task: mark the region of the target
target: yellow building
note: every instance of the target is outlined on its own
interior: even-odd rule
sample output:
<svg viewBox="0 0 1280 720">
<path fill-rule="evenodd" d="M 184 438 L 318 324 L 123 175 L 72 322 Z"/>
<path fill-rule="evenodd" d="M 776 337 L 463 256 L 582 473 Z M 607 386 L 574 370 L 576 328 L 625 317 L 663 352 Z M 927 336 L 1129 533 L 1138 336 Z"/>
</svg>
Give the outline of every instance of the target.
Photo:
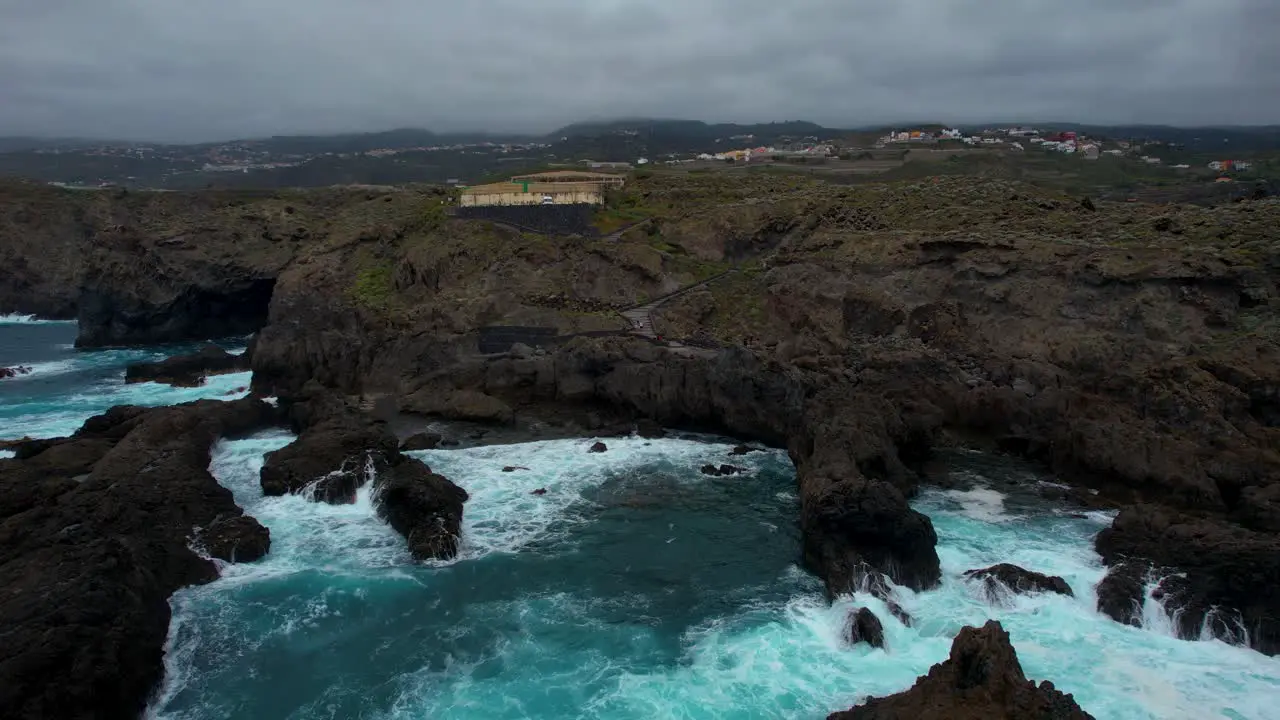
<svg viewBox="0 0 1280 720">
<path fill-rule="evenodd" d="M 603 186 L 597 182 L 575 182 L 567 181 L 545 182 L 512 181 L 468 187 L 460 190 L 459 203 L 461 207 L 516 205 L 601 204 L 603 200 Z"/>
</svg>

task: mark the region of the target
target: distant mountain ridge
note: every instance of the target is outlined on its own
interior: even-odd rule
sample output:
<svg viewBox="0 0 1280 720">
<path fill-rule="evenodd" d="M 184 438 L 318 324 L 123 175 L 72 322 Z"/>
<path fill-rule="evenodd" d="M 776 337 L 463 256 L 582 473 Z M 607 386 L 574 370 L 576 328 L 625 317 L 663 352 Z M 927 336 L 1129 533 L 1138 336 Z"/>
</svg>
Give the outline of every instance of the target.
<svg viewBox="0 0 1280 720">
<path fill-rule="evenodd" d="M 676 119 L 631 118 L 603 121 L 581 122 L 565 126 L 548 135 L 553 138 L 595 135 L 631 131 L 653 134 L 676 135 L 710 138 L 730 137 L 734 135 L 808 135 L 818 133 L 843 132 L 806 121 L 791 121 L 747 124 L 727 123 L 710 124 L 702 121 Z"/>
<path fill-rule="evenodd" d="M 573 139 L 632 134 L 667 146 L 673 141 L 698 143 L 748 135 L 765 140 L 814 136 L 823 139 L 841 135 L 910 127 L 928 128 L 951 125 L 934 121 L 869 125 L 835 128 L 801 120 L 761 123 L 710 123 L 690 119 L 633 117 L 575 122 L 545 134 L 477 131 L 442 132 L 410 127 L 371 132 L 283 135 L 241 138 L 227 141 L 188 143 L 125 141 L 107 139 L 18 136 L 0 136 L 0 153 L 58 149 L 79 149 L 102 146 L 212 147 L 239 144 L 284 154 L 358 153 L 373 150 L 488 142 L 501 143 L 560 142 L 562 138 Z M 1137 138 L 1199 145 L 1247 142 L 1251 148 L 1280 148 L 1280 125 L 1252 126 L 1228 126 L 1106 125 L 1063 122 L 1021 122 L 958 123 L 954 126 L 968 129 L 1027 126 L 1074 131 L 1115 138 Z"/>
</svg>

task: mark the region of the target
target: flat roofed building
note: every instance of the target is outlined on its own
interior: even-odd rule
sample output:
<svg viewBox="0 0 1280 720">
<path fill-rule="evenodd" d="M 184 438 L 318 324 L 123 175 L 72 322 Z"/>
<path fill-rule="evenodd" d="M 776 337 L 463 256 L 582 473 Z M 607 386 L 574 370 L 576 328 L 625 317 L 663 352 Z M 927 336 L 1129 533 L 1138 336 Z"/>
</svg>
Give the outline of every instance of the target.
<svg viewBox="0 0 1280 720">
<path fill-rule="evenodd" d="M 523 181 L 495 183 L 464 188 L 460 191 L 459 206 L 464 207 L 507 205 L 532 205 L 601 204 L 603 200 L 603 186 L 595 182 L 530 182 Z"/>
<path fill-rule="evenodd" d="M 572 170 L 559 170 L 511 177 L 511 181 L 517 183 L 529 182 L 534 183 L 592 183 L 608 187 L 621 187 L 625 181 L 625 176 L 616 174 L 601 173 Z"/>
</svg>

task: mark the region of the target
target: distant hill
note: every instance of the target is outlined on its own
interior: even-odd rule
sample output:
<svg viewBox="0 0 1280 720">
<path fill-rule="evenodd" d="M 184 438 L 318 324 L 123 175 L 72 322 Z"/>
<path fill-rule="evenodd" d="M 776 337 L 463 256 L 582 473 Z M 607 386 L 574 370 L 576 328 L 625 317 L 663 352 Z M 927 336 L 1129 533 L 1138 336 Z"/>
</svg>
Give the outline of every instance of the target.
<svg viewBox="0 0 1280 720">
<path fill-rule="evenodd" d="M 502 135 L 479 132 L 442 134 L 423 129 L 404 128 L 380 132 L 321 135 L 273 136 L 268 138 L 239 140 L 235 142 L 273 153 L 300 155 L 315 155 L 329 153 L 357 153 L 380 149 L 400 149 L 439 145 L 482 142 L 515 142 L 529 138 L 512 135 Z"/>
<path fill-rule="evenodd" d="M 1160 125 L 1098 125 L 1064 122 L 1010 122 L 1004 123 L 966 124 L 961 127 L 968 129 L 1023 126 L 1062 131 L 1075 131 L 1086 135 L 1116 139 L 1127 139 L 1166 142 L 1179 144 L 1192 151 L 1230 150 L 1251 151 L 1280 150 L 1280 125 L 1260 126 L 1220 126 L 1180 127 Z"/>
<path fill-rule="evenodd" d="M 548 138 L 555 139 L 565 137 L 594 136 L 632 131 L 653 136 L 711 139 L 743 135 L 751 135 L 772 137 L 787 136 L 799 137 L 837 132 L 817 124 L 805 121 L 791 121 L 770 123 L 742 124 L 727 123 L 711 124 L 694 120 L 637 118 L 576 123 L 565 126 L 549 134 Z"/>
<path fill-rule="evenodd" d="M 109 144 L 116 146 L 127 146 L 137 144 L 121 141 L 96 140 L 79 138 L 42 138 L 22 136 L 12 136 L 4 137 L 0 136 L 0 153 L 33 151 L 58 149 L 73 150 L 101 146 Z"/>
<path fill-rule="evenodd" d="M 615 161 L 634 160 L 639 157 L 658 157 L 673 153 L 710 152 L 752 145 L 782 145 L 801 142 L 806 138 L 829 139 L 843 135 L 846 131 L 827 128 L 817 124 L 803 121 L 751 124 L 712 124 L 691 120 L 639 118 L 577 123 L 563 127 L 547 136 L 559 157 Z"/>
<path fill-rule="evenodd" d="M 1223 150 L 1260 151 L 1280 149 L 1280 126 L 1237 127 L 1198 127 L 1186 128 L 1152 125 L 1100 126 L 1063 124 L 1063 129 L 1118 138 L 1131 138 L 1176 143 L 1194 151 Z"/>
</svg>

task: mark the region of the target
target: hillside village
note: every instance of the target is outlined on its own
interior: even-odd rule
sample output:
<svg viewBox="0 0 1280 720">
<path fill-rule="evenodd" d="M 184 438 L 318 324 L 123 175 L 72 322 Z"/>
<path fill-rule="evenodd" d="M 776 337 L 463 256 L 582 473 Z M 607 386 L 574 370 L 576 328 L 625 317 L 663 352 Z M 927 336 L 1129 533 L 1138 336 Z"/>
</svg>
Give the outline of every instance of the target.
<svg viewBox="0 0 1280 720">
<path fill-rule="evenodd" d="M 1136 141 L 1085 136 L 1075 131 L 1044 131 L 1034 128 L 1018 127 L 983 129 L 968 135 L 959 129 L 889 131 L 874 145 L 878 149 L 897 146 L 927 145 L 944 146 L 949 142 L 962 143 L 967 146 L 988 146 L 1020 152 L 1032 149 L 1078 156 L 1086 160 L 1098 160 L 1104 156 L 1131 157 L 1152 165 L 1164 164 L 1162 158 L 1140 152 L 1149 144 L 1155 146 L 1168 146 L 1164 143 L 1144 143 Z M 1217 160 L 1207 163 L 1208 170 L 1225 171 L 1245 172 L 1252 169 L 1252 163 L 1241 160 Z M 1190 164 L 1175 164 L 1169 166 L 1176 169 L 1191 169 Z"/>
</svg>

